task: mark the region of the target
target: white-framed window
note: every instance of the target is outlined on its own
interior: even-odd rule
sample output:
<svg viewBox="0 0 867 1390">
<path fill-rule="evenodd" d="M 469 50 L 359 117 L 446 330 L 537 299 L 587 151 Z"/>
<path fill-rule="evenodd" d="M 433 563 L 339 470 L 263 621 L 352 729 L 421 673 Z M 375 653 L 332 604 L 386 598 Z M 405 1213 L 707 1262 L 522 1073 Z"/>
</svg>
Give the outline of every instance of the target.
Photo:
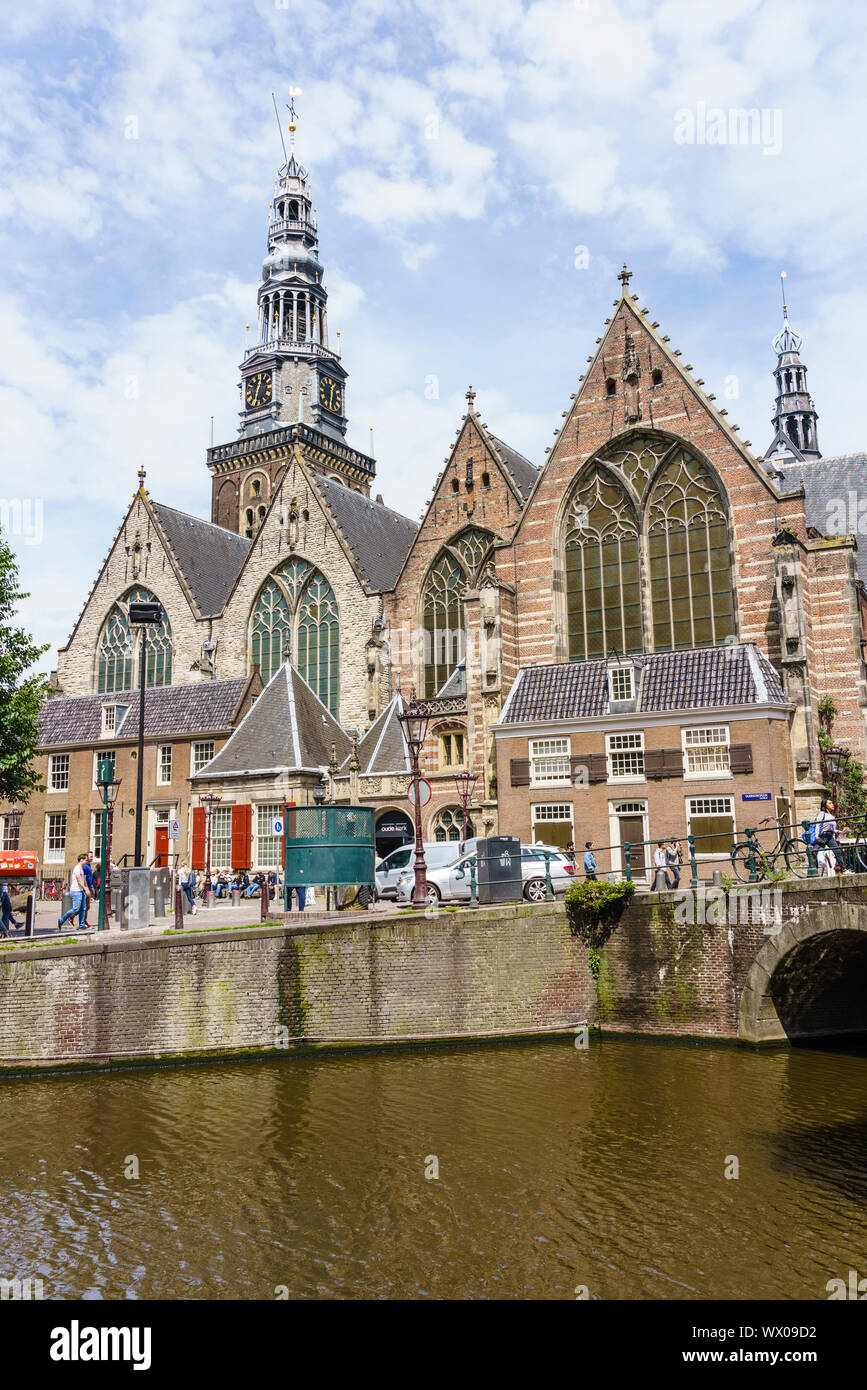
<svg viewBox="0 0 867 1390">
<path fill-rule="evenodd" d="M 686 802 L 688 833 L 695 837 L 695 856 L 709 855 L 722 856 L 730 855 L 736 832 L 733 797 L 729 796 L 687 798 Z"/>
<path fill-rule="evenodd" d="M 158 746 L 157 759 L 157 784 L 162 786 L 169 785 L 172 779 L 172 744 Z"/>
<path fill-rule="evenodd" d="M 440 767 L 463 767 L 465 759 L 465 734 L 461 731 L 452 731 L 440 735 L 440 754 L 439 761 Z"/>
<path fill-rule="evenodd" d="M 102 707 L 102 727 L 101 732 L 103 737 L 110 736 L 114 734 L 116 727 L 116 722 L 117 706 L 113 704 L 109 704 Z"/>
<path fill-rule="evenodd" d="M 729 753 L 730 733 L 728 725 L 687 727 L 682 729 L 682 741 L 684 756 L 684 776 L 691 777 L 725 776 L 730 775 L 730 758 Z"/>
<path fill-rule="evenodd" d="M 567 736 L 556 738 L 533 739 L 529 741 L 529 751 L 531 770 L 531 785 L 547 785 L 569 783 L 571 779 L 570 748 L 570 740 Z"/>
<path fill-rule="evenodd" d="M 20 847 L 20 824 L 14 825 L 9 816 L 0 817 L 2 824 L 2 849 L 7 852 L 12 851 L 17 851 Z"/>
<path fill-rule="evenodd" d="M 609 697 L 611 701 L 626 701 L 635 699 L 635 672 L 632 666 L 609 668 Z"/>
<path fill-rule="evenodd" d="M 540 843 L 554 845 L 564 848 L 574 840 L 573 819 L 573 808 L 571 802 L 551 803 L 531 805 L 531 830 L 533 843 Z"/>
<path fill-rule="evenodd" d="M 103 812 L 100 810 L 91 811 L 91 830 L 89 848 L 93 851 L 95 865 L 101 863 L 102 845 L 102 828 Z"/>
<path fill-rule="evenodd" d="M 49 756 L 48 783 L 48 791 L 53 792 L 67 791 L 69 786 L 70 754 L 55 754 Z"/>
<path fill-rule="evenodd" d="M 191 753 L 191 774 L 195 776 L 214 756 L 215 746 L 213 740 L 193 742 Z"/>
<path fill-rule="evenodd" d="M 231 863 L 231 806 L 217 806 L 212 809 L 211 832 L 211 863 L 212 869 L 230 869 L 234 867 Z"/>
<path fill-rule="evenodd" d="M 644 736 L 642 732 L 606 734 L 606 744 L 609 762 L 608 773 L 610 780 L 645 780 L 644 753 Z"/>
<path fill-rule="evenodd" d="M 278 803 L 256 806 L 256 839 L 254 863 L 259 870 L 281 867 L 282 859 L 282 839 L 273 833 L 273 821 L 282 817 L 282 806 Z"/>
<path fill-rule="evenodd" d="M 110 763 L 110 779 L 114 780 L 116 776 L 116 750 L 101 749 L 94 753 L 93 770 L 93 787 L 98 790 L 99 786 L 98 777 L 99 779 L 100 765 L 104 762 Z"/>
<path fill-rule="evenodd" d="M 44 857 L 46 863 L 64 862 L 66 849 L 66 835 L 67 817 L 65 812 L 46 814 L 45 839 L 45 850 Z"/>
</svg>

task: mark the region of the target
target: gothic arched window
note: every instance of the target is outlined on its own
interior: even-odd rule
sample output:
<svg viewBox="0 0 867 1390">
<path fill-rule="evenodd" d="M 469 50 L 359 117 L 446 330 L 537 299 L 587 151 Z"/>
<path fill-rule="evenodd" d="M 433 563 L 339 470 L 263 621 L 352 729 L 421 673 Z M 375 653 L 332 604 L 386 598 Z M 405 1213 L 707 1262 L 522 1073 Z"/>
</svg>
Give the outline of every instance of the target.
<svg viewBox="0 0 867 1390">
<path fill-rule="evenodd" d="M 461 807 L 448 807 L 439 812 L 434 822 L 433 833 L 436 842 L 459 841 L 463 839 L 463 813 Z M 467 839 L 474 837 L 474 830 L 469 815 L 467 821 Z"/>
<path fill-rule="evenodd" d="M 423 682 L 423 694 L 427 699 L 435 696 L 464 657 L 466 644 L 461 596 L 465 588 L 479 586 L 493 570 L 493 534 L 477 527 L 469 526 L 447 544 L 429 572 L 425 583 L 422 601 L 422 620 L 425 644 Z"/>
<path fill-rule="evenodd" d="M 140 629 L 132 630 L 129 623 L 129 604 L 133 602 L 158 602 L 153 593 L 142 587 L 136 587 L 114 605 L 105 622 L 98 647 L 97 693 L 113 693 L 132 689 L 139 681 L 138 663 L 141 646 Z M 145 675 L 146 686 L 150 688 L 172 684 L 172 652 L 171 629 L 167 616 L 163 610 L 162 626 L 147 628 Z"/>
<path fill-rule="evenodd" d="M 643 647 L 639 579 L 639 534 L 633 507 L 622 484 L 606 471 L 594 471 L 578 489 L 571 503 L 565 537 L 567 622 L 570 660 L 579 660 L 604 656 L 614 648 L 622 653 L 640 651 Z"/>
<path fill-rule="evenodd" d="M 734 615 L 727 518 L 718 485 L 708 469 L 684 449 L 677 449 L 658 477 L 647 505 L 647 536 L 654 650 L 669 650 L 720 643 L 734 634 Z"/>
<path fill-rule="evenodd" d="M 267 683 L 284 661 L 291 660 L 332 714 L 337 715 L 339 696 L 339 616 L 336 598 L 330 585 L 321 573 L 305 560 L 292 559 L 271 575 L 261 592 L 253 614 L 251 638 L 251 661 L 259 666 L 263 681 Z"/>
</svg>

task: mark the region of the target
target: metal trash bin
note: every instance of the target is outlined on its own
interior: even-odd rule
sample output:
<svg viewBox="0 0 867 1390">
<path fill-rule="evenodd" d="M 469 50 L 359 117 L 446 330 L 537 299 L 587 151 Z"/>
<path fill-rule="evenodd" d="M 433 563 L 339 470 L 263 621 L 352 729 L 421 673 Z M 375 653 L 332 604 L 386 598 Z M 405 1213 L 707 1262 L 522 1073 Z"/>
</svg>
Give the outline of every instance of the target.
<svg viewBox="0 0 867 1390">
<path fill-rule="evenodd" d="M 520 838 L 512 836 L 496 836 L 478 840 L 476 848 L 477 860 L 477 884 L 479 905 L 487 905 L 503 902 L 518 902 L 524 897 Z"/>
</svg>

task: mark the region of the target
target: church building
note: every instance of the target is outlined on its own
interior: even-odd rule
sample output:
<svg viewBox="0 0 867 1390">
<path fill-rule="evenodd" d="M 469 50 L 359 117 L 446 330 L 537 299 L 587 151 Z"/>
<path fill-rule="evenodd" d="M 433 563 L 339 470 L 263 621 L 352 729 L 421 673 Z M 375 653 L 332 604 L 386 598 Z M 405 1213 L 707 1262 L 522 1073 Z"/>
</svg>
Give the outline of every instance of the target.
<svg viewBox="0 0 867 1390">
<path fill-rule="evenodd" d="M 479 417 L 472 388 L 451 449 L 419 525 L 372 497 L 376 461 L 347 444 L 349 373 L 329 335 L 327 291 L 308 179 L 293 150 L 277 177 L 259 290 L 256 340 L 242 361 L 238 437 L 210 448 L 211 518 L 193 517 L 149 496 L 144 473 L 60 658 L 42 721 L 40 760 L 46 789 L 30 798 L 18 837 L 0 809 L 4 846 L 39 850 L 45 876 L 66 877 L 80 849 L 99 846 L 96 760 L 109 754 L 123 780 L 112 831 L 115 859 L 132 851 L 140 646 L 128 622 L 131 600 L 158 600 L 164 620 L 146 639 L 145 830 L 147 862 L 170 855 L 203 860 L 204 794 L 220 796 L 212 827 L 214 867 L 267 869 L 278 861 L 272 822 L 282 802 L 307 803 L 316 794 L 375 806 L 380 853 L 410 839 L 409 767 L 397 717 L 413 690 L 431 715 L 422 768 L 433 792 L 424 812 L 425 839 L 461 839 L 456 772 L 476 774 L 470 833 L 511 833 L 548 843 L 595 841 L 602 869 L 621 866 L 623 844 L 693 832 L 710 855 L 766 815 L 807 815 L 822 794 L 817 705 L 830 694 L 838 707 L 834 737 L 867 756 L 866 563 L 841 499 L 867 479 L 867 455 L 823 460 L 798 337 L 785 315 L 776 346 L 774 437 L 764 456 L 756 454 L 634 293 L 624 266 L 617 297 L 539 467 L 507 444 Z M 165 827 L 177 820 L 181 838 L 168 845 Z"/>
</svg>

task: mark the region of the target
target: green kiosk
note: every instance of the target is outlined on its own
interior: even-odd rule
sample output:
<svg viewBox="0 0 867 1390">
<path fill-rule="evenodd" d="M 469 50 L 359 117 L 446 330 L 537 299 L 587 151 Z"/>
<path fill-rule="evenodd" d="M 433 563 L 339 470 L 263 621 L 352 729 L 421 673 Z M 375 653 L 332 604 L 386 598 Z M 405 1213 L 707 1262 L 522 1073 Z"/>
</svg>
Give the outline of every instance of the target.
<svg viewBox="0 0 867 1390">
<path fill-rule="evenodd" d="M 371 897 L 375 886 L 375 812 L 371 807 L 338 805 L 301 807 L 285 804 L 284 808 L 283 859 L 284 889 L 284 910 L 290 911 L 290 890 L 295 888 L 356 886 L 369 889 Z"/>
</svg>

